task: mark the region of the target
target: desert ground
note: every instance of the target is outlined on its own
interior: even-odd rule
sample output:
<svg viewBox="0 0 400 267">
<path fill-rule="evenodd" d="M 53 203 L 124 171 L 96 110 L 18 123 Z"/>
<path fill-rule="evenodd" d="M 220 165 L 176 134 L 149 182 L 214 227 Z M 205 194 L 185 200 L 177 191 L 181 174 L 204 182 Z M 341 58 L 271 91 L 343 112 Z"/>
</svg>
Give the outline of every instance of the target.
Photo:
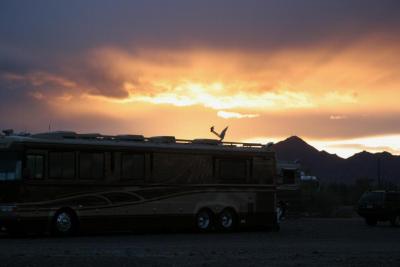
<svg viewBox="0 0 400 267">
<path fill-rule="evenodd" d="M 400 228 L 394 228 L 384 223 L 374 227 L 366 226 L 361 218 L 343 219 L 290 219 L 283 222 L 279 232 L 257 231 L 244 231 L 232 233 L 215 233 L 205 234 L 185 232 L 178 233 L 165 232 L 89 234 L 68 238 L 58 238 L 43 236 L 10 237 L 6 235 L 0 235 L 0 266 L 113 266 L 117 267 L 128 266 L 400 266 Z"/>
</svg>

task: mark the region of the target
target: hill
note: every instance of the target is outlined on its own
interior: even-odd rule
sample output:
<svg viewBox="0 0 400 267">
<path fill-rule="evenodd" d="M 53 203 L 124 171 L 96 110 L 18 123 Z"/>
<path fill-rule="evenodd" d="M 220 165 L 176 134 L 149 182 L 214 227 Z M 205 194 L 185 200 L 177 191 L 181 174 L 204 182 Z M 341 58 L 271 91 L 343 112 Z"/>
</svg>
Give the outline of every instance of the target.
<svg viewBox="0 0 400 267">
<path fill-rule="evenodd" d="M 305 170 L 311 174 L 320 178 L 323 183 L 354 183 L 357 179 L 366 178 L 377 181 L 379 165 L 380 167 L 382 180 L 386 182 L 400 183 L 400 156 L 393 155 L 387 152 L 377 153 L 373 154 L 365 151 L 358 153 L 347 159 L 344 159 L 334 154 L 331 154 L 325 151 L 320 151 L 313 147 L 297 136 L 293 136 L 275 144 L 274 148 L 277 154 L 278 160 L 293 161 L 298 160 Z"/>
</svg>

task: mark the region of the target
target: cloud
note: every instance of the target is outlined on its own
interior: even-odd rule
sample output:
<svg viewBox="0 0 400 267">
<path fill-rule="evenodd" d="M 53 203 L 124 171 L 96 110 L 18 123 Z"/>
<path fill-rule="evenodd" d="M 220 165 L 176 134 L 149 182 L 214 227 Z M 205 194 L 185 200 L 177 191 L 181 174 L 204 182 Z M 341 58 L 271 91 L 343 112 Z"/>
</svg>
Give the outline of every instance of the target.
<svg viewBox="0 0 400 267">
<path fill-rule="evenodd" d="M 180 94 L 180 89 L 176 88 L 171 92 L 162 93 L 150 96 L 144 95 L 134 95 L 130 96 L 129 101 L 134 102 L 145 102 L 155 104 L 169 104 L 177 106 L 185 106 L 202 105 L 205 107 L 218 110 L 223 109 L 243 108 L 244 109 L 279 109 L 302 108 L 309 108 L 313 106 L 313 104 L 309 102 L 306 96 L 300 93 L 286 92 L 271 92 L 259 94 L 254 94 L 238 93 L 233 95 L 229 95 L 229 90 L 225 96 L 214 95 L 201 87 L 199 87 L 199 90 L 195 89 L 190 85 L 183 94 Z"/>
<path fill-rule="evenodd" d="M 10 73 L 5 73 L 0 76 L 1 78 L 10 82 L 23 82 L 36 87 L 45 86 L 45 85 L 54 87 L 71 88 L 76 88 L 76 83 L 67 79 L 63 77 L 44 72 L 31 72 L 25 75 Z"/>
<path fill-rule="evenodd" d="M 342 120 L 347 119 L 347 116 L 345 115 L 330 115 L 329 118 L 331 120 Z"/>
<path fill-rule="evenodd" d="M 332 92 L 330 92 L 325 95 L 325 100 L 326 102 L 335 103 L 345 103 L 352 104 L 357 103 L 357 94 L 353 92 L 354 93 L 350 93 L 346 92 L 346 93 L 334 91 Z"/>
<path fill-rule="evenodd" d="M 321 1 L 309 0 L 294 1 L 278 0 L 265 1 L 251 0 L 245 2 L 238 0 L 220 0 L 216 2 L 211 0 L 191 1 L 171 0 L 167 3 L 161 0 L 113 1 L 113 3 L 104 0 L 70 1 L 56 4 L 50 0 L 43 0 L 34 4 L 12 1 L 1 3 L 0 16 L 0 34 L 7 37 L 5 42 L 23 45 L 27 44 L 36 50 L 50 54 L 60 51 L 70 54 L 77 51 L 91 49 L 100 43 L 104 45 L 118 45 L 126 47 L 135 44 L 141 47 L 180 48 L 190 46 L 203 46 L 224 48 L 257 49 L 275 49 L 313 45 L 328 40 L 333 41 L 353 38 L 372 31 L 379 32 L 395 31 L 399 24 L 398 11 L 400 3 L 395 0 L 383 0 L 378 2 L 371 0 L 360 1 L 354 0 Z M 20 23 L 23 17 L 24 23 Z"/>
<path fill-rule="evenodd" d="M 371 48 L 359 42 L 339 51 L 324 47 L 312 50 L 291 50 L 275 54 L 232 51 L 186 49 L 181 51 L 159 50 L 123 50 L 109 47 L 97 48 L 78 58 L 71 58 L 68 65 L 52 70 L 29 70 L 22 73 L 4 72 L 0 75 L 0 87 L 3 93 L 1 100 L 2 106 L 14 114 L 21 114 L 14 109 L 30 113 L 36 102 L 41 102 L 40 112 L 57 117 L 66 117 L 72 120 L 65 125 L 71 125 L 82 116 L 99 117 L 97 127 L 101 130 L 104 126 L 101 117 L 111 118 L 125 130 L 125 123 L 132 124 L 123 117 L 138 119 L 142 125 L 134 124 L 141 129 L 149 129 L 146 120 L 159 122 L 167 110 L 174 110 L 171 116 L 176 118 L 180 112 L 190 115 L 191 119 L 179 121 L 184 124 L 193 124 L 193 117 L 197 122 L 203 117 L 201 127 L 207 129 L 209 123 L 219 118 L 218 111 L 235 112 L 242 114 L 259 114 L 247 123 L 245 119 L 231 125 L 235 127 L 235 138 L 243 138 L 252 134 L 278 136 L 286 136 L 294 134 L 315 138 L 343 138 L 381 134 L 392 134 L 400 131 L 397 98 L 397 86 L 400 82 L 400 74 L 387 81 L 383 79 L 377 88 L 376 81 L 397 71 L 396 62 L 389 61 L 398 54 L 391 44 L 376 42 L 391 51 L 379 56 L 373 54 Z M 14 120 L 24 122 L 25 116 L 15 115 Z M 6 112 L 0 115 L 0 121 L 5 121 Z M 180 126 L 176 123 L 175 131 L 180 133 Z M 42 97 L 33 97 L 38 91 Z M 363 54 L 363 61 L 358 60 Z"/>
<path fill-rule="evenodd" d="M 254 118 L 259 117 L 259 114 L 244 114 L 236 112 L 231 112 L 220 110 L 222 111 L 218 111 L 217 114 L 220 117 L 226 119 L 230 119 L 232 118 L 237 119 L 250 118 Z"/>
<path fill-rule="evenodd" d="M 336 144 L 330 145 L 327 147 L 333 148 L 337 148 L 346 150 L 361 151 L 368 151 L 374 153 L 376 153 L 384 151 L 394 154 L 399 155 L 400 153 L 400 149 L 396 149 L 391 146 L 374 146 L 361 144 L 353 143 L 355 144 L 348 143 L 350 144 Z M 395 145 L 397 144 L 393 144 L 391 145 Z"/>
<path fill-rule="evenodd" d="M 183 81 L 213 83 L 220 78 L 236 80 L 238 73 L 243 73 L 235 83 L 237 88 L 229 88 L 238 91 L 312 91 L 321 86 L 321 80 L 326 81 L 326 91 L 334 88 L 335 92 L 326 96 L 325 102 L 354 103 L 358 101 L 356 83 L 362 88 L 366 83 L 390 83 L 397 76 L 396 54 L 399 50 L 389 45 L 397 46 L 400 19 L 397 13 L 399 2 L 391 0 L 378 1 L 366 0 L 361 4 L 357 1 L 314 1 L 310 0 L 292 1 L 262 1 L 252 0 L 244 2 L 236 0 L 206 1 L 188 1 L 172 0 L 167 4 L 162 1 L 117 1 L 112 4 L 102 0 L 75 1 L 55 4 L 51 1 L 45 0 L 34 4 L 13 2 L 2 3 L 0 10 L 0 34 L 3 38 L 0 47 L 0 73 L 5 72 L 21 75 L 40 73 L 56 76 L 78 84 L 81 90 L 90 94 L 118 98 L 127 98 L 130 94 L 125 85 L 130 83 L 135 91 L 144 91 L 148 93 L 165 93 L 165 88 L 152 83 L 173 73 L 173 81 L 168 81 L 168 86 L 179 85 Z M 289 84 L 291 90 L 279 90 L 282 83 Z M 375 73 L 365 80 L 365 73 L 368 66 L 368 72 Z M 370 43 L 369 54 L 365 57 L 366 44 Z M 343 94 L 345 90 L 353 90 L 351 94 Z M 364 66 L 357 72 L 357 63 Z M 382 62 L 392 66 L 382 68 Z M 382 48 L 379 53 L 375 53 L 377 47 Z M 179 72 L 181 79 L 176 79 Z"/>
<path fill-rule="evenodd" d="M 38 100 L 42 100 L 44 97 L 44 95 L 40 92 L 37 91 L 29 93 L 33 96 L 31 97 L 33 97 Z"/>
</svg>

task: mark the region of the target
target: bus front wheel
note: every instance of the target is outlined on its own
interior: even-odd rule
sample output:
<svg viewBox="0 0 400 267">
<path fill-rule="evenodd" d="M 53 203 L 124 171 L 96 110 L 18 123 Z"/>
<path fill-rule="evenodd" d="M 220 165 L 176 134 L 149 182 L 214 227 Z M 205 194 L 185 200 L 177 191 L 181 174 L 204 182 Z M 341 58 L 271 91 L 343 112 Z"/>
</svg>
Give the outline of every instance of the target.
<svg viewBox="0 0 400 267">
<path fill-rule="evenodd" d="M 62 209 L 55 214 L 52 221 L 52 234 L 58 236 L 71 236 L 75 234 L 76 234 L 78 227 L 78 222 L 76 214 L 71 210 L 69 209 Z"/>
</svg>

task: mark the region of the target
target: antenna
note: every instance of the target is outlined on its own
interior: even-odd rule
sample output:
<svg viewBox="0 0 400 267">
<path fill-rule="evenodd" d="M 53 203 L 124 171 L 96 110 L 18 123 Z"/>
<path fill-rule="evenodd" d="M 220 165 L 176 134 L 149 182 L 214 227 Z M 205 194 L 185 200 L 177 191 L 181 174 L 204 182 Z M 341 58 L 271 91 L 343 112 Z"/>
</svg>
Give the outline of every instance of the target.
<svg viewBox="0 0 400 267">
<path fill-rule="evenodd" d="M 221 133 L 219 133 L 214 130 L 214 126 L 213 125 L 210 129 L 210 133 L 211 132 L 220 138 L 220 140 L 221 142 L 224 138 L 228 129 L 228 126 L 221 131 Z"/>
</svg>

